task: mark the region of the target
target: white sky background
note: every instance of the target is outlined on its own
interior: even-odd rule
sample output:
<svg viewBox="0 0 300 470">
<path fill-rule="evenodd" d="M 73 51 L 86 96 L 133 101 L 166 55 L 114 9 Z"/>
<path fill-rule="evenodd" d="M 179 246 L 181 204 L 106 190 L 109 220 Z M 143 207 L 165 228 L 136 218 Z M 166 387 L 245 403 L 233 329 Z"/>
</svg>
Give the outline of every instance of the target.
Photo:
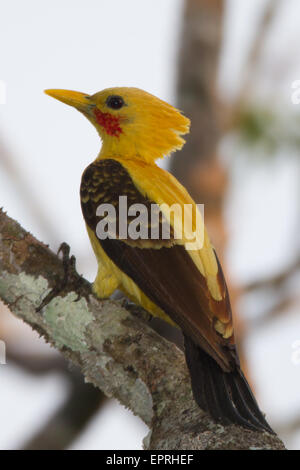
<svg viewBox="0 0 300 470">
<path fill-rule="evenodd" d="M 65 88 L 92 93 L 111 86 L 138 86 L 174 104 L 175 89 L 176 56 L 183 0 L 95 0 L 9 1 L 1 0 L 0 35 L 1 58 L 0 79 L 7 83 L 7 103 L 0 106 L 0 139 L 13 155 L 13 164 L 45 217 L 44 226 L 28 208 L 28 200 L 18 191 L 19 180 L 12 181 L 0 165 L 0 190 L 1 204 L 8 213 L 54 249 L 63 241 L 68 242 L 77 258 L 79 271 L 92 281 L 96 268 L 81 215 L 79 199 L 79 185 L 82 171 L 96 156 L 100 147 L 99 138 L 91 125 L 81 114 L 43 94 L 44 88 Z M 229 199 L 228 215 L 231 237 L 228 257 L 233 275 L 239 282 L 265 275 L 282 266 L 282 246 L 286 257 L 292 257 L 291 237 L 296 208 L 290 204 L 298 183 L 298 166 L 290 155 L 285 161 L 278 156 L 270 175 L 269 163 L 263 161 L 250 165 L 241 160 L 232 175 L 233 183 Z M 300 339 L 299 318 L 291 311 L 290 320 L 284 327 L 278 322 L 271 331 L 263 331 L 256 339 L 249 336 L 248 347 L 249 359 L 262 407 L 276 420 L 289 413 L 299 404 L 300 370 L 290 360 L 292 341 Z M 0 448 L 13 448 L 21 444 L 25 429 L 35 428 L 63 398 L 64 384 L 57 375 L 34 379 L 9 365 L 0 367 L 1 385 L 0 416 Z M 231 100 L 239 85 L 244 58 L 263 4 L 262 0 L 248 1 L 229 0 L 225 24 L 225 40 L 221 66 L 219 86 L 227 100 Z M 110 402 L 72 448 L 140 448 L 147 427 L 120 407 Z M 278 99 L 290 107 L 290 83 L 300 77 L 300 67 L 295 54 L 287 55 L 287 51 L 297 51 L 299 2 L 288 0 L 283 8 L 272 38 L 267 46 L 282 58 L 283 68 L 289 68 L 291 75 L 276 74 Z M 262 88 L 272 94 L 274 77 L 265 78 Z M 268 61 L 260 66 L 267 69 Z M 300 447 L 299 441 L 292 444 Z"/>
</svg>

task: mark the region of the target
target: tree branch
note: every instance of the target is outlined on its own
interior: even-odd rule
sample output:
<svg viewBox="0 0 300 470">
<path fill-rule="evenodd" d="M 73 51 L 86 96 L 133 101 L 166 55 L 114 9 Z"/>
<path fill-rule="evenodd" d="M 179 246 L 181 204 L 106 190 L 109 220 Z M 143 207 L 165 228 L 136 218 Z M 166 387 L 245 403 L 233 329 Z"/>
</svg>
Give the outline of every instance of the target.
<svg viewBox="0 0 300 470">
<path fill-rule="evenodd" d="M 243 107 L 243 103 L 246 102 L 253 83 L 253 77 L 256 71 L 266 40 L 271 28 L 279 6 L 282 0 L 269 0 L 265 7 L 257 27 L 256 35 L 250 49 L 246 63 L 244 67 L 244 80 L 235 107 L 239 109 Z"/>
<path fill-rule="evenodd" d="M 93 296 L 90 284 L 82 278 L 70 281 L 59 294 L 48 303 L 40 312 L 35 311 L 50 290 L 65 276 L 61 260 L 44 245 L 27 232 L 0 209 L 0 297 L 8 306 L 12 312 L 29 324 L 68 359 L 79 366 L 87 382 L 91 382 L 109 396 L 115 397 L 148 425 L 151 431 L 144 440 L 145 449 L 191 450 L 196 449 L 284 449 L 283 443 L 276 437 L 267 433 L 257 433 L 234 425 L 226 427 L 215 424 L 208 415 L 198 408 L 192 397 L 190 381 L 183 354 L 174 344 L 170 343 L 156 333 L 142 319 L 121 307 L 120 303 L 108 300 L 100 301 Z M 82 295 L 78 301 L 78 291 Z"/>
</svg>

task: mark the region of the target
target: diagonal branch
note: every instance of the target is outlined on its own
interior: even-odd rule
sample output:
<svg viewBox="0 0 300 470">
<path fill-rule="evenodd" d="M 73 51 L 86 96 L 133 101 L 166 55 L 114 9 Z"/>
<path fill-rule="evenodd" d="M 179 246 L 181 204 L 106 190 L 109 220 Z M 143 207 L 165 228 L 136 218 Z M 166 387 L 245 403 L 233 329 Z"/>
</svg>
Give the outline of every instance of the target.
<svg viewBox="0 0 300 470">
<path fill-rule="evenodd" d="M 259 61 L 261 57 L 262 51 L 271 28 L 275 17 L 281 2 L 281 0 L 268 0 L 257 28 L 255 37 L 250 49 L 248 57 L 244 69 L 244 81 L 237 100 L 236 108 L 241 108 L 242 106 L 247 100 L 253 81 L 253 77 L 257 69 Z"/>
<path fill-rule="evenodd" d="M 0 298 L 6 303 L 13 313 L 30 325 L 67 358 L 80 367 L 85 379 L 101 389 L 109 396 L 113 396 L 137 415 L 150 427 L 151 431 L 144 441 L 145 448 L 174 450 L 183 449 L 284 449 L 283 444 L 277 437 L 266 433 L 258 433 L 233 425 L 226 428 L 216 424 L 203 412 L 197 406 L 192 397 L 189 377 L 183 354 L 174 344 L 168 342 L 151 329 L 142 319 L 143 315 L 133 314 L 121 307 L 120 303 L 109 300 L 99 301 L 92 294 L 90 284 L 82 278 L 70 281 L 58 295 L 49 302 L 40 313 L 36 311 L 42 300 L 64 275 L 62 261 L 44 245 L 27 232 L 16 222 L 0 210 Z M 77 292 L 81 292 L 81 298 L 77 301 L 78 296 Z"/>
</svg>

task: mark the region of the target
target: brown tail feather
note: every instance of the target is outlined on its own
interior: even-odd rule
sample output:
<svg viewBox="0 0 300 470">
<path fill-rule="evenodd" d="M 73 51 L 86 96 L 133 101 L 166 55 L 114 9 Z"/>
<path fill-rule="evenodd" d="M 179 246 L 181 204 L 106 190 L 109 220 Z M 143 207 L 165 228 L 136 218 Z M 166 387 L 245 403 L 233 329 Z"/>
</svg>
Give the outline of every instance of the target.
<svg viewBox="0 0 300 470">
<path fill-rule="evenodd" d="M 274 432 L 270 427 L 260 409 L 251 391 L 250 387 L 241 370 L 237 367 L 235 371 L 231 372 L 225 372 L 221 368 L 215 361 L 189 338 L 185 335 L 185 348 L 187 364 L 190 370 L 193 393 L 196 401 L 203 410 L 208 411 L 214 420 L 226 425 L 234 423 L 239 424 L 252 430 Z"/>
</svg>

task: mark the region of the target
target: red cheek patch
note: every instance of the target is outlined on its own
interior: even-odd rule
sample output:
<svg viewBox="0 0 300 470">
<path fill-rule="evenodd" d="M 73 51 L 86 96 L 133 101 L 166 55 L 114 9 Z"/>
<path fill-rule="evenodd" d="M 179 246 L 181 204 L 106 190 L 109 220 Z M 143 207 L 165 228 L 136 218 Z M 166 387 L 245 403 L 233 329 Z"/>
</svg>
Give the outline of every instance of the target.
<svg viewBox="0 0 300 470">
<path fill-rule="evenodd" d="M 97 108 L 94 111 L 95 116 L 97 123 L 101 125 L 104 129 L 108 135 L 119 137 L 119 136 L 122 132 L 122 130 L 120 126 L 120 118 L 119 116 L 115 116 L 109 113 L 104 113 Z"/>
</svg>

